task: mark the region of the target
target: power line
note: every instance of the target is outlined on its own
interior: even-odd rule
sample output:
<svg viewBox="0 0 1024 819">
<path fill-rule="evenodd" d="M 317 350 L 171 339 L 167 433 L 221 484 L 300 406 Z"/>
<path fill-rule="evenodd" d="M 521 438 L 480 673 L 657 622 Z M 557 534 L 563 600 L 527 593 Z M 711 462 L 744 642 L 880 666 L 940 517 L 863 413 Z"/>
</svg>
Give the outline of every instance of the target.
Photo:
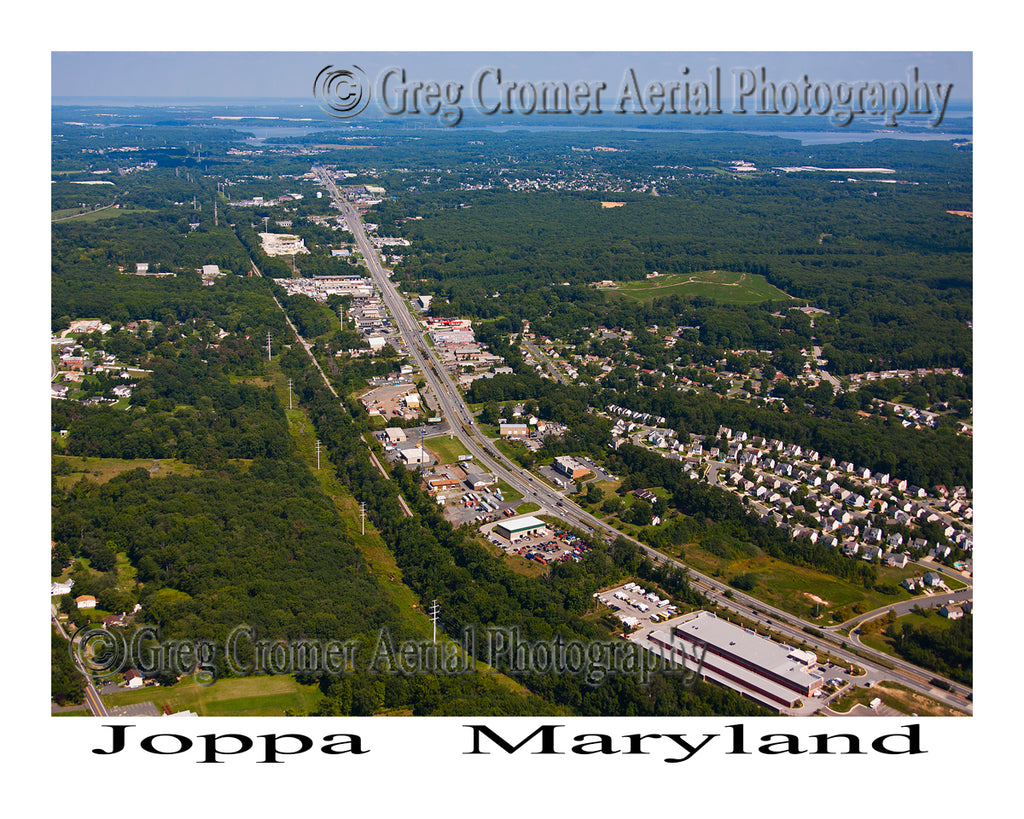
<svg viewBox="0 0 1024 819">
<path fill-rule="evenodd" d="M 439 610 L 439 606 L 435 598 L 432 602 L 431 608 L 429 612 L 433 626 L 432 627 L 432 642 L 436 643 L 436 634 Z"/>
</svg>

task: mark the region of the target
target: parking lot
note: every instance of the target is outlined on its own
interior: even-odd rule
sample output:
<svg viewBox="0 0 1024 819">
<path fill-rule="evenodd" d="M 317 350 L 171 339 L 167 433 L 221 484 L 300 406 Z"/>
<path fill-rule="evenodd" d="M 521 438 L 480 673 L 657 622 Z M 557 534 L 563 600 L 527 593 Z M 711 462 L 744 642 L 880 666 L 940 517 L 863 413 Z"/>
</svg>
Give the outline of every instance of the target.
<svg viewBox="0 0 1024 819">
<path fill-rule="evenodd" d="M 618 615 L 626 625 L 632 625 L 642 627 L 656 625 L 677 616 L 679 610 L 666 598 L 660 598 L 658 594 L 634 582 L 632 582 L 601 592 L 595 593 L 594 597 Z"/>
<path fill-rule="evenodd" d="M 495 545 L 502 549 L 506 554 L 522 556 L 526 559 L 535 561 L 545 565 L 557 562 L 577 561 L 591 550 L 589 543 L 573 534 L 553 526 L 549 526 L 529 536 L 517 536 L 511 542 L 494 531 L 496 521 L 481 528 L 481 532 Z M 542 509 L 531 515 L 554 514 L 550 510 Z"/>
</svg>

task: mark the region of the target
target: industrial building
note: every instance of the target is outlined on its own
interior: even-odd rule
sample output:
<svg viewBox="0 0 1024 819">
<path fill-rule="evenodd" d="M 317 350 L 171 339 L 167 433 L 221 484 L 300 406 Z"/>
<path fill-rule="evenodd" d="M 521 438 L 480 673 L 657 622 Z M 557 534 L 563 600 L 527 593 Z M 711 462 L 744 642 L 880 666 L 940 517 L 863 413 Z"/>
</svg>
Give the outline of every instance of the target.
<svg viewBox="0 0 1024 819">
<path fill-rule="evenodd" d="M 793 708 L 801 698 L 810 696 L 823 685 L 823 676 L 814 673 L 818 658 L 811 652 L 796 649 L 721 619 L 706 611 L 698 611 L 686 616 L 671 627 L 671 634 L 664 631 L 652 632 L 647 639 L 663 651 L 671 652 L 681 663 L 685 657 L 687 668 L 695 668 L 703 656 L 701 676 L 723 684 L 751 698 L 777 708 Z"/>
<path fill-rule="evenodd" d="M 510 541 L 522 537 L 528 537 L 546 528 L 547 524 L 533 516 L 523 516 L 500 521 L 495 526 L 494 531 L 500 536 Z"/>
</svg>

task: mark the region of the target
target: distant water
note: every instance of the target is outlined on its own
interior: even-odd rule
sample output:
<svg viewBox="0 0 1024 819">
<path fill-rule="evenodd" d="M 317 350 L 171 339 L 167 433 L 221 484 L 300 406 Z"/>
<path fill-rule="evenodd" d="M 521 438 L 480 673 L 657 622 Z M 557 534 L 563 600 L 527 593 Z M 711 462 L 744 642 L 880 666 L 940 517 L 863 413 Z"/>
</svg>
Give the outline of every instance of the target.
<svg viewBox="0 0 1024 819">
<path fill-rule="evenodd" d="M 178 99 L 135 97 L 53 97 L 51 105 L 78 108 L 119 109 L 120 116 L 111 116 L 109 123 L 97 116 L 99 126 L 145 125 L 153 122 L 132 122 L 135 116 L 125 108 L 162 109 L 170 116 L 179 113 L 192 125 L 226 128 L 249 134 L 258 141 L 281 137 L 299 137 L 314 133 L 344 129 L 350 137 L 382 131 L 392 134 L 422 130 L 454 134 L 477 130 L 495 133 L 523 132 L 536 133 L 563 131 L 585 132 L 674 133 L 719 135 L 734 134 L 777 137 L 798 140 L 804 145 L 866 142 L 882 139 L 929 141 L 970 141 L 974 136 L 963 128 L 963 118 L 972 116 L 970 102 L 951 102 L 946 112 L 948 125 L 956 132 L 932 129 L 921 117 L 904 119 L 899 128 L 886 129 L 877 118 L 855 120 L 856 127 L 824 127 L 797 131 L 793 118 L 786 118 L 785 126 L 774 130 L 764 117 L 758 117 L 760 128 L 744 128 L 738 115 L 726 114 L 713 121 L 718 127 L 687 128 L 677 127 L 627 127 L 613 122 L 583 125 L 569 118 L 541 123 L 525 115 L 512 124 L 507 117 L 496 121 L 467 110 L 464 122 L 453 128 L 445 127 L 428 117 L 353 119 L 343 123 L 326 118 L 314 100 L 254 98 L 186 98 Z M 281 124 L 244 122 L 213 117 L 224 116 L 279 116 Z M 289 119 L 312 117 L 317 120 L 300 126 Z M 138 118 L 151 119 L 141 111 Z"/>
</svg>

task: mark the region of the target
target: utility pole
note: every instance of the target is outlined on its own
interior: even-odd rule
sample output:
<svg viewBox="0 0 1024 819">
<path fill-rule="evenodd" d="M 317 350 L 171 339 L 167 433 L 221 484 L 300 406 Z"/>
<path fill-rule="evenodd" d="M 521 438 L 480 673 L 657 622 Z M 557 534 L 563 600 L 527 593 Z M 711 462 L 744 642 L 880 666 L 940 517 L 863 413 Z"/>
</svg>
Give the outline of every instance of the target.
<svg viewBox="0 0 1024 819">
<path fill-rule="evenodd" d="M 292 404 L 292 385 L 293 383 L 290 377 L 288 382 L 289 394 L 289 410 L 293 409 Z"/>
<path fill-rule="evenodd" d="M 267 332 L 267 344 L 268 358 L 268 362 L 272 360 L 271 357 L 271 335 L 269 329 Z"/>
<path fill-rule="evenodd" d="M 432 601 L 432 605 L 429 613 L 430 615 L 433 626 L 432 637 L 433 637 L 432 642 L 436 643 L 436 634 L 437 616 L 439 612 L 439 608 L 436 599 Z"/>
<path fill-rule="evenodd" d="M 360 505 L 361 529 L 361 534 L 365 536 L 365 520 L 366 514 L 365 509 L 366 505 L 365 502 L 360 502 L 359 507 Z"/>
<path fill-rule="evenodd" d="M 321 469 L 320 468 L 320 459 L 321 443 L 319 439 L 317 439 L 315 445 L 316 454 L 317 458 L 317 470 Z"/>
</svg>

